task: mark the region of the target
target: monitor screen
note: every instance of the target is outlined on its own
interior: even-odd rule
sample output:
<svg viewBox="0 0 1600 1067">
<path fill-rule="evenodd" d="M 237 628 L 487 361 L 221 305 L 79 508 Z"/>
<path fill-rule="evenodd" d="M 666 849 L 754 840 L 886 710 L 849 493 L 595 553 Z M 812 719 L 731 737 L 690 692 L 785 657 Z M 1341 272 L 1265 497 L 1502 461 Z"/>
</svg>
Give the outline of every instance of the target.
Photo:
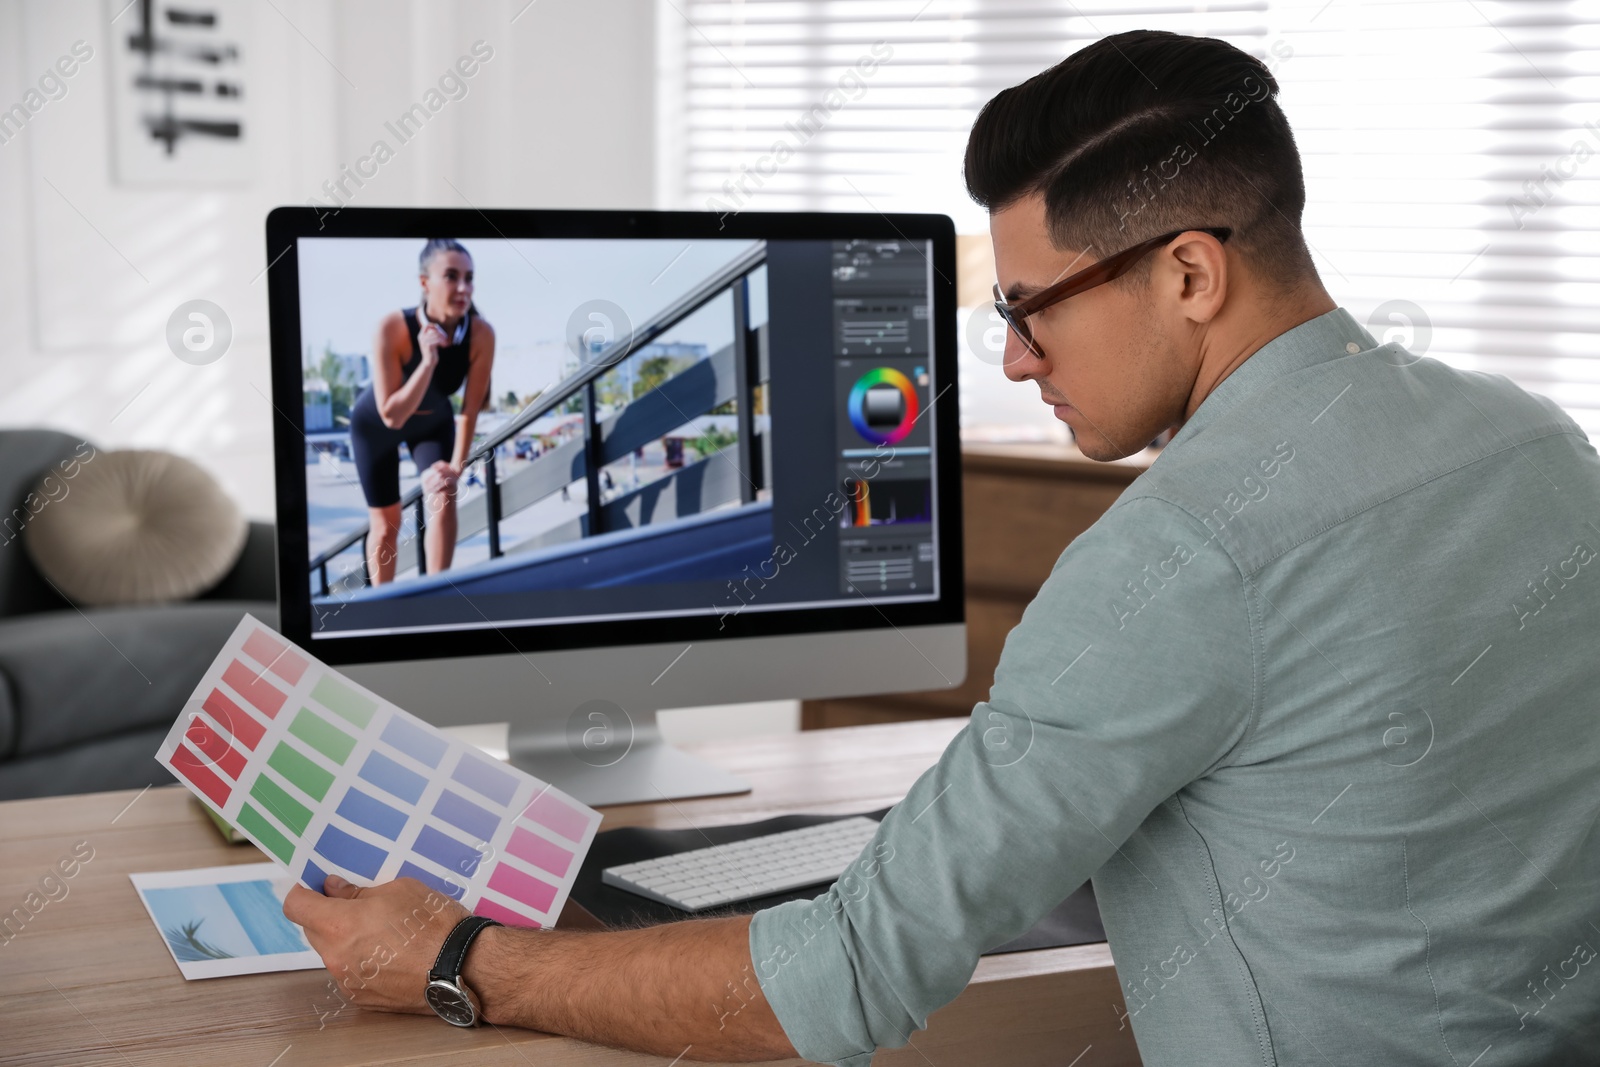
<svg viewBox="0 0 1600 1067">
<path fill-rule="evenodd" d="M 284 601 L 319 646 L 406 635 L 520 633 L 514 647 L 571 646 L 574 626 L 690 622 L 704 636 L 774 631 L 755 617 L 785 618 L 778 631 L 838 626 L 840 613 L 876 612 L 882 626 L 895 605 L 938 604 L 946 594 L 951 470 L 938 445 L 953 438 L 952 361 L 935 358 L 936 240 L 931 236 L 866 234 L 629 236 L 623 235 L 484 236 L 481 225 L 386 237 L 363 226 L 358 233 L 293 233 L 294 380 L 298 425 L 279 446 L 280 510 L 304 525 L 295 560 L 280 555 L 280 585 L 302 594 Z M 275 384 L 288 385 L 279 334 L 284 318 L 274 296 Z M 300 486 L 282 485 L 291 452 Z"/>
</svg>

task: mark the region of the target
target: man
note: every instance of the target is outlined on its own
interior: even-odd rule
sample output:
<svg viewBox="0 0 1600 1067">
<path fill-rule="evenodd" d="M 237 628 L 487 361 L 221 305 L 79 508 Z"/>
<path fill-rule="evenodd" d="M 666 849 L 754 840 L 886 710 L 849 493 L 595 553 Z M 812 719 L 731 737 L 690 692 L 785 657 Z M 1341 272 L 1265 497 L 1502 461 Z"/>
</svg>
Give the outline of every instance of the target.
<svg viewBox="0 0 1600 1067">
<path fill-rule="evenodd" d="M 1091 529 L 1071 544 L 1006 644 L 989 699 L 884 823 L 853 869 L 823 897 L 734 918 L 594 934 L 488 929 L 463 972 L 491 1019 L 689 1059 L 806 1058 L 864 1066 L 876 1047 L 901 1045 L 967 983 L 981 952 L 1016 936 L 1092 875 L 1126 1006 L 1063 1004 L 1061 1010 L 1108 1012 L 1133 1028 L 1145 1065 L 1592 1063 L 1600 1044 L 1600 730 L 1600 457 L 1561 409 L 1494 376 L 1462 372 L 1375 341 L 1321 286 L 1299 227 L 1305 192 L 1297 151 L 1265 66 L 1221 41 L 1138 31 L 1107 38 L 991 101 L 974 125 L 965 162 L 969 191 L 988 208 L 1009 335 L 1006 374 L 1035 384 L 1088 456 L 1109 461 L 1177 427 L 1159 458 Z M 366 889 L 295 890 L 285 907 L 337 975 L 357 965 L 426 894 L 407 881 Z M 423 976 L 458 908 L 354 994 L 362 1005 L 420 1012 Z"/>
</svg>

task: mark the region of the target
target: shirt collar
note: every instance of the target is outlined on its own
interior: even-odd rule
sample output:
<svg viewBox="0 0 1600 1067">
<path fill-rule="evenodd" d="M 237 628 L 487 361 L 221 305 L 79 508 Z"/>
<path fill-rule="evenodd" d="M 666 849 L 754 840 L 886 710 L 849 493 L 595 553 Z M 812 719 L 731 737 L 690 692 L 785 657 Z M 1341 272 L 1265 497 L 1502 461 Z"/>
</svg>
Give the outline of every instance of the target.
<svg viewBox="0 0 1600 1067">
<path fill-rule="evenodd" d="M 1332 310 L 1298 325 L 1276 336 L 1247 358 L 1216 386 L 1164 448 L 1165 452 L 1183 444 L 1222 414 L 1275 379 L 1303 368 L 1377 348 L 1379 344 L 1343 306 Z"/>
</svg>

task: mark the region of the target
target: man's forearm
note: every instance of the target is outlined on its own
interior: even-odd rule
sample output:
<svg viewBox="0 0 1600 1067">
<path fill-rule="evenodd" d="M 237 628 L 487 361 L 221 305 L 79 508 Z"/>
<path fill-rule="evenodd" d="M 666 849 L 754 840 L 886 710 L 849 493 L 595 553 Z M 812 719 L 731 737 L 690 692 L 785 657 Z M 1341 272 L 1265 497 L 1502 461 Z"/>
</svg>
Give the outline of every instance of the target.
<svg viewBox="0 0 1600 1067">
<path fill-rule="evenodd" d="M 474 944 L 463 977 L 479 997 L 489 1022 L 537 1029 L 664 1056 L 739 1062 L 796 1056 L 760 989 L 748 950 L 749 916 L 670 923 L 642 929 L 600 932 L 519 930 L 504 927 L 487 929 Z"/>
</svg>

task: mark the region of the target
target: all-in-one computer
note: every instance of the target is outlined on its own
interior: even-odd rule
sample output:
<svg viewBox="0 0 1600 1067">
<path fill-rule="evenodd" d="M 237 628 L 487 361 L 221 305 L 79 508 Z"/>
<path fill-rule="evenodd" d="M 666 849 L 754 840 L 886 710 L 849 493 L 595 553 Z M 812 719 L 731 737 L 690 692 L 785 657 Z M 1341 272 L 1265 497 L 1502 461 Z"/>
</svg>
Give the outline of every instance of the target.
<svg viewBox="0 0 1600 1067">
<path fill-rule="evenodd" d="M 274 210 L 267 224 L 282 633 L 375 691 L 438 725 L 509 721 L 511 761 L 589 803 L 602 804 L 743 791 L 744 782 L 661 741 L 657 710 L 709 704 L 927 689 L 958 684 L 965 675 L 952 225 L 944 216 L 345 208 L 337 213 L 306 207 Z"/>
</svg>

